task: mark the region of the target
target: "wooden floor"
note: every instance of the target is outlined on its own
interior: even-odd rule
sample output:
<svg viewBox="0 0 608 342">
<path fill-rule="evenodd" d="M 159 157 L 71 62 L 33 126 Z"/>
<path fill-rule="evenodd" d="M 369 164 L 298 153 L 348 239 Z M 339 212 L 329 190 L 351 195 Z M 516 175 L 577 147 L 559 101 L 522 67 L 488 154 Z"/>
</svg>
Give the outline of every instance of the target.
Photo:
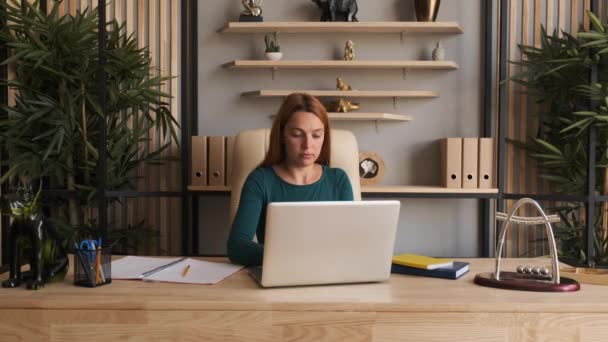
<svg viewBox="0 0 608 342">
<path fill-rule="evenodd" d="M 474 274 L 493 270 L 493 259 L 473 259 L 471 272 L 458 281 L 395 275 L 386 283 L 267 289 L 260 289 L 244 270 L 213 286 L 120 281 L 94 289 L 73 286 L 69 275 L 63 284 L 55 284 L 36 292 L 19 289 L 0 289 L 0 341 L 393 341 L 608 341 L 608 287 L 585 285 L 577 293 L 539 293 L 498 290 L 476 286 L 472 281 Z M 507 260 L 503 270 L 509 270 L 519 264 L 538 265 L 539 259 Z"/>
</svg>

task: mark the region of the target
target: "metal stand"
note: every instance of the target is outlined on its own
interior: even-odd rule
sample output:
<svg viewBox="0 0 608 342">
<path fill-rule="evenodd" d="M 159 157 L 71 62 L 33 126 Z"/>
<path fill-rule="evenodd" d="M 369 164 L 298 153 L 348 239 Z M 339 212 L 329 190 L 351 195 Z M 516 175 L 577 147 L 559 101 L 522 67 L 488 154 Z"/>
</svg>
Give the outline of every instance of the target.
<svg viewBox="0 0 608 342">
<path fill-rule="evenodd" d="M 547 216 L 538 203 L 532 199 L 528 198 L 523 198 L 517 201 L 508 217 L 503 213 L 497 213 L 496 218 L 507 222 L 501 232 L 497 251 L 495 269 L 495 273 L 480 273 L 475 276 L 474 281 L 477 285 L 504 289 L 545 292 L 565 292 L 578 291 L 581 285 L 575 280 L 559 276 L 559 263 L 557 255 L 557 250 L 553 232 L 550 222 L 559 222 L 559 218 L 555 215 L 551 216 Z M 545 225 L 549 242 L 551 261 L 551 272 L 545 269 L 541 273 L 540 268 L 535 267 L 533 272 L 531 267 L 518 267 L 517 272 L 501 272 L 500 265 L 502 252 L 505 241 L 506 233 L 511 223 L 512 222 L 525 225 L 534 225 L 543 224 Z M 520 217 L 514 215 L 520 207 L 525 204 L 530 204 L 537 208 L 541 216 L 537 217 Z"/>
</svg>

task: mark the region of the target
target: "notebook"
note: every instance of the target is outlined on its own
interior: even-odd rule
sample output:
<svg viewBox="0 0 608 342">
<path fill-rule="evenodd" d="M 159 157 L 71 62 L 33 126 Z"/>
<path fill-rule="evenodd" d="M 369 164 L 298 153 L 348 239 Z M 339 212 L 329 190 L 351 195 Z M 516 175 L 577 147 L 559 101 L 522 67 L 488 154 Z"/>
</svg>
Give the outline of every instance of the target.
<svg viewBox="0 0 608 342">
<path fill-rule="evenodd" d="M 459 262 L 455 261 L 452 266 L 448 267 L 443 267 L 430 270 L 414 267 L 404 266 L 396 264 L 392 264 L 391 271 L 392 273 L 422 276 L 442 278 L 451 279 L 458 279 L 469 271 L 469 262 Z"/>
<path fill-rule="evenodd" d="M 202 284 L 215 284 L 232 274 L 240 270 L 243 266 L 224 263 L 210 262 L 198 260 L 190 258 L 170 258 L 127 256 L 118 260 L 112 261 L 111 268 L 111 273 L 112 279 L 138 279 L 146 281 L 172 282 L 177 283 Z"/>
<path fill-rule="evenodd" d="M 262 267 L 251 268 L 250 273 L 263 287 L 355 283 L 360 282 L 377 282 L 387 280 L 390 275 L 391 258 L 393 253 L 400 208 L 400 201 L 342 201 L 338 202 L 278 202 L 270 203 L 267 208 L 263 263 Z"/>
<path fill-rule="evenodd" d="M 448 267 L 452 266 L 453 261 L 448 259 L 442 259 L 425 256 L 421 255 L 411 254 L 402 254 L 393 256 L 392 261 L 393 264 L 432 270 L 433 269 L 444 267 Z"/>
</svg>

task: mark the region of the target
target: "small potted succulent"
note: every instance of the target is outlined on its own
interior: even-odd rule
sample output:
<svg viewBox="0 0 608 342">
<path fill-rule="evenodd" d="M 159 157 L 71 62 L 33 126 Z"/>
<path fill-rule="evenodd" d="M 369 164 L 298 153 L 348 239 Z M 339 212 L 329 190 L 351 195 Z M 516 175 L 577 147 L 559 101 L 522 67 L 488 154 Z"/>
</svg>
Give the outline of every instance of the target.
<svg viewBox="0 0 608 342">
<path fill-rule="evenodd" d="M 276 32 L 272 34 L 266 34 L 265 37 L 265 46 L 266 44 L 265 54 L 266 58 L 273 61 L 280 60 L 282 57 L 282 52 L 280 52 L 280 48 L 277 34 Z"/>
</svg>

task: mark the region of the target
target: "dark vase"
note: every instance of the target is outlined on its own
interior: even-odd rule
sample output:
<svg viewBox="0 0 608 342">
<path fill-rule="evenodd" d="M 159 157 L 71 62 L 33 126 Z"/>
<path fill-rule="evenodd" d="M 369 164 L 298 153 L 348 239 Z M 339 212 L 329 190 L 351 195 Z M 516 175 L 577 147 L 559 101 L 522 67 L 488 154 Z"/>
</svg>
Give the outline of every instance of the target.
<svg viewBox="0 0 608 342">
<path fill-rule="evenodd" d="M 415 9 L 417 21 L 428 22 L 434 22 L 436 19 L 438 11 L 440 4 L 440 0 L 415 0 Z"/>
</svg>

